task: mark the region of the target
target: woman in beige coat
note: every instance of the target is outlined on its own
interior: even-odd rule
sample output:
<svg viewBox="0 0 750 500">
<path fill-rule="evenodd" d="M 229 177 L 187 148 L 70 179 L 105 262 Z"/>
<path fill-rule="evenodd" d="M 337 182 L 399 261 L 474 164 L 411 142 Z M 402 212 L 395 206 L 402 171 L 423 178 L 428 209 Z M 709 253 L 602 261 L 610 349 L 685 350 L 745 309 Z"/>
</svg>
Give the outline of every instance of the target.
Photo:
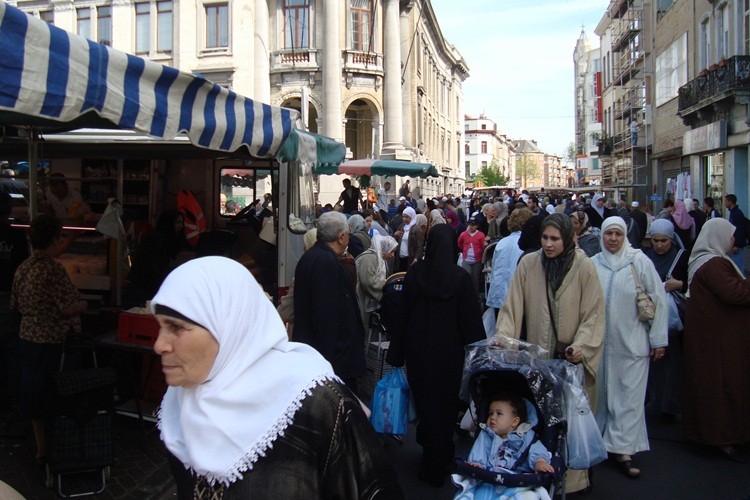
<svg viewBox="0 0 750 500">
<path fill-rule="evenodd" d="M 575 248 L 574 231 L 570 218 L 562 214 L 552 214 L 545 218 L 542 224 L 541 250 L 522 257 L 516 269 L 505 301 L 497 319 L 497 335 L 523 339 L 547 349 L 551 356 L 562 357 L 575 364 L 582 363 L 585 370 L 585 385 L 592 409 L 596 407 L 596 376 L 601 358 L 605 321 L 603 296 L 596 269 L 584 252 Z M 573 492 L 590 488 L 586 471 L 570 471 L 568 478 L 568 491 Z"/>
</svg>

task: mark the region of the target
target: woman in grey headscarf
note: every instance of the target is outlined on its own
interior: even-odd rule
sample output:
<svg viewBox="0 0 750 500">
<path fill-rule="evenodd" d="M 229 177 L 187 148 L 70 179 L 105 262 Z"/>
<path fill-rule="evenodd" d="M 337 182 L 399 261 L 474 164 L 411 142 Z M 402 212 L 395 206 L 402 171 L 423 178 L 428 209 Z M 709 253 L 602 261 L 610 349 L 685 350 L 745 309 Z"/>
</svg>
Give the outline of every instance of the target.
<svg viewBox="0 0 750 500">
<path fill-rule="evenodd" d="M 372 244 L 370 248 L 359 255 L 355 260 L 357 275 L 357 295 L 364 326 L 369 325 L 369 317 L 371 312 L 378 309 L 383 287 L 389 274 L 390 264 L 394 256 L 394 252 L 398 244 L 395 239 L 389 236 L 383 236 L 376 234 L 372 239 Z"/>
<path fill-rule="evenodd" d="M 368 233 L 366 224 L 364 219 L 361 215 L 355 214 L 348 218 L 348 224 L 350 231 L 350 236 L 348 248 L 348 252 L 355 258 L 365 250 L 369 248 L 371 244 L 371 238 Z"/>
</svg>

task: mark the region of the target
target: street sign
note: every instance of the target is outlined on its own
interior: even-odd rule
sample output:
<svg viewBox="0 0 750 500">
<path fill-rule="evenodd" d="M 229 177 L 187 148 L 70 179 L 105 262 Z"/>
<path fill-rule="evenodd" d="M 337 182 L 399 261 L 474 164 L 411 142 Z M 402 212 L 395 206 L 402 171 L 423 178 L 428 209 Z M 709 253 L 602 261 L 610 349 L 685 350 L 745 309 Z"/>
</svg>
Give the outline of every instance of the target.
<svg viewBox="0 0 750 500">
<path fill-rule="evenodd" d="M 651 195 L 650 200 L 652 201 L 659 202 L 663 200 L 662 196 L 658 195 Z"/>
</svg>

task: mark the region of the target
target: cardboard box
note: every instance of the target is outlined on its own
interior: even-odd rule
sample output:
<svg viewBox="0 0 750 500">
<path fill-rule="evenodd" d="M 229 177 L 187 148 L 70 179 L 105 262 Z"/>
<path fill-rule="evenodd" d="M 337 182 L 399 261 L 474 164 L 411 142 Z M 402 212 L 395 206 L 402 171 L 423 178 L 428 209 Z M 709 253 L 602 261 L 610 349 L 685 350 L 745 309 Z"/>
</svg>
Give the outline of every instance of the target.
<svg viewBox="0 0 750 500">
<path fill-rule="evenodd" d="M 153 346 L 159 333 L 159 324 L 154 315 L 148 314 L 134 313 L 136 312 L 125 311 L 120 313 L 118 329 L 117 340 L 128 343 L 149 346 Z"/>
</svg>

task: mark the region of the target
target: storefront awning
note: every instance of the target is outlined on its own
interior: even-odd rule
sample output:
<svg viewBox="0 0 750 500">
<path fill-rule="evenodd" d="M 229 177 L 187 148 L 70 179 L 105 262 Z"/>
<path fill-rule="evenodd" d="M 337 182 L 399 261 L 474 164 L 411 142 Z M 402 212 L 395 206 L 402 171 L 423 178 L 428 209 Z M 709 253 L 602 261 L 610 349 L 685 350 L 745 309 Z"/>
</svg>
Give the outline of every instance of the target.
<svg viewBox="0 0 750 500">
<path fill-rule="evenodd" d="M 422 178 L 433 177 L 438 177 L 439 175 L 435 166 L 427 163 L 418 163 L 394 160 L 364 159 L 347 161 L 336 165 L 323 165 L 314 169 L 315 174 L 344 174 L 356 176 L 369 176 L 374 175 L 395 176 L 418 177 Z"/>
<path fill-rule="evenodd" d="M 297 111 L 256 102 L 198 76 L 190 74 L 107 47 L 48 24 L 0 0 L 0 125 L 38 128 L 46 133 L 85 128 L 115 128 L 133 130 L 158 138 L 169 140 L 183 134 L 197 147 L 230 153 L 245 147 L 250 155 L 260 158 L 280 157 L 285 161 L 295 159 L 279 152 L 291 136 L 299 143 L 294 125 L 300 116 Z M 331 162 L 343 161 L 343 144 L 322 137 L 316 143 L 330 143 L 330 150 L 336 145 L 342 154 Z M 296 154 L 305 153 L 297 147 Z"/>
</svg>

